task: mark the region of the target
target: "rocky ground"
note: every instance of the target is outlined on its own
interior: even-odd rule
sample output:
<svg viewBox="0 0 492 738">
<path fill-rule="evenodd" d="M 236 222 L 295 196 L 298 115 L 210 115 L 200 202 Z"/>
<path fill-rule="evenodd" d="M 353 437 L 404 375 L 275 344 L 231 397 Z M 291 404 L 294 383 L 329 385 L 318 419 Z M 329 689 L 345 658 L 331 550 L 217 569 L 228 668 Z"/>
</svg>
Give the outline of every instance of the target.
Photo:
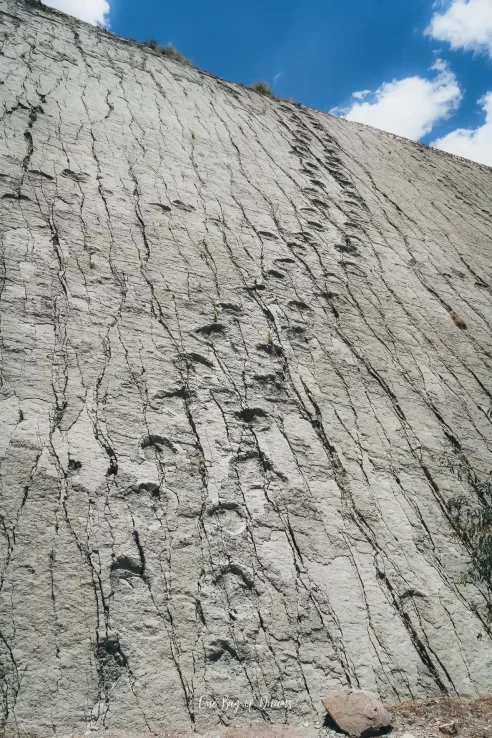
<svg viewBox="0 0 492 738">
<path fill-rule="evenodd" d="M 485 696 L 471 700 L 463 700 L 456 698 L 445 697 L 414 702 L 405 702 L 389 707 L 390 711 L 393 717 L 395 736 L 408 732 L 417 738 L 442 738 L 446 735 L 455 735 L 461 738 L 492 738 L 492 696 Z M 439 730 L 439 726 L 443 726 L 444 730 Z"/>
<path fill-rule="evenodd" d="M 393 726 L 391 730 L 382 734 L 397 738 L 445 738 L 450 735 L 459 738 L 492 738 L 492 695 L 470 700 L 447 697 L 401 703 L 388 707 L 393 719 Z M 265 723 L 245 723 L 218 728 L 201 736 L 196 733 L 181 734 L 164 731 L 159 734 L 159 738 L 341 738 L 344 734 L 339 730 L 329 728 L 320 724 L 280 725 Z M 97 734 L 100 738 L 139 738 L 139 736 L 131 733 L 108 732 Z M 27 733 L 20 738 L 31 738 Z M 72 738 L 83 738 L 77 735 Z"/>
<path fill-rule="evenodd" d="M 386 734 L 397 738 L 443 738 L 454 735 L 458 738 L 492 738 L 492 695 L 479 698 L 467 700 L 447 697 L 400 703 L 388 706 L 393 722 L 393 729 Z M 206 738 L 211 738 L 215 735 L 225 738 L 341 738 L 342 732 L 319 725 L 279 726 L 260 724 L 253 724 L 224 730 L 208 734 Z"/>
</svg>

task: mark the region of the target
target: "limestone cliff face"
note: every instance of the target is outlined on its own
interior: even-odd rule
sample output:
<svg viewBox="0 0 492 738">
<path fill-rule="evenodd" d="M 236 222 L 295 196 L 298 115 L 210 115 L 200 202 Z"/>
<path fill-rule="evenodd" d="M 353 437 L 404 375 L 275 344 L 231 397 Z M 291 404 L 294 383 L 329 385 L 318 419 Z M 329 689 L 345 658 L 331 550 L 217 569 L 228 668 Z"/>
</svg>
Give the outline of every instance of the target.
<svg viewBox="0 0 492 738">
<path fill-rule="evenodd" d="M 260 95 L 43 8 L 11 0 L 0 0 L 2 121 L 0 145 L 0 179 L 2 291 L 0 672 L 6 734 L 61 735 L 96 728 L 140 734 L 206 729 L 231 720 L 314 721 L 328 690 L 347 684 L 377 690 L 388 702 L 444 692 L 472 695 L 492 689 L 492 653 L 484 589 L 457 584 L 467 565 L 467 550 L 455 527 L 449 501 L 471 490 L 441 459 L 454 459 L 482 474 L 491 469 L 492 170 L 365 127 Z M 236 716 L 221 704 L 225 695 L 242 701 Z M 275 710 L 260 701 L 265 695 L 288 704 Z"/>
</svg>

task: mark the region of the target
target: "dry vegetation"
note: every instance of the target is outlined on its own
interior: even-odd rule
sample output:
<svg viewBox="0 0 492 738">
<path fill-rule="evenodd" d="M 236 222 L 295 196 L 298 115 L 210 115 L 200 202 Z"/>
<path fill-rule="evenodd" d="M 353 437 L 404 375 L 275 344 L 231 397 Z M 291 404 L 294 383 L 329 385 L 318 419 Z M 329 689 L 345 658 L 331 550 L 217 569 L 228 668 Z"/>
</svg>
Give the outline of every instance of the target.
<svg viewBox="0 0 492 738">
<path fill-rule="evenodd" d="M 456 738 L 492 738 L 492 695 L 469 700 L 447 697 L 410 702 L 399 703 L 388 707 L 394 719 L 394 728 L 398 733 L 409 732 L 417 738 L 444 738 L 444 734 L 439 731 L 439 726 L 455 722 L 457 730 Z"/>
<path fill-rule="evenodd" d="M 275 97 L 268 83 L 264 81 L 258 81 L 250 85 L 250 88 L 260 94 L 270 97 Z"/>
<path fill-rule="evenodd" d="M 460 329 L 464 329 L 468 328 L 464 320 L 453 310 L 449 313 L 452 319 L 458 328 L 459 327 Z"/>
<path fill-rule="evenodd" d="M 172 45 L 161 45 L 154 39 L 150 39 L 152 40 L 141 42 L 146 46 L 150 48 L 159 54 L 175 61 L 184 64 L 189 65 L 192 63 Z"/>
</svg>

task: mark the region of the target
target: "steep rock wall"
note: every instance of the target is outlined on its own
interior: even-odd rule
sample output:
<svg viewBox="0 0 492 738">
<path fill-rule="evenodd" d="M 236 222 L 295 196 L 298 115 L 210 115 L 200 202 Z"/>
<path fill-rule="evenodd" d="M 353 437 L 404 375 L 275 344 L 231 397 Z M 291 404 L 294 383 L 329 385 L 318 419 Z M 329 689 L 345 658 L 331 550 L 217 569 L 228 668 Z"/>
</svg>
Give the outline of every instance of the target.
<svg viewBox="0 0 492 738">
<path fill-rule="evenodd" d="M 319 719 L 322 696 L 338 685 L 352 684 L 376 690 L 389 701 L 442 693 L 473 695 L 492 689 L 492 645 L 486 619 L 486 590 L 458 584 L 468 553 L 453 524 L 449 501 L 471 490 L 441 459 L 451 459 L 480 473 L 491 469 L 492 170 L 365 127 L 260 95 L 33 4 L 0 0 L 2 135 L 0 139 L 0 179 L 2 290 L 0 671 L 5 733 L 47 736 L 94 728 L 143 734 L 196 729 L 253 718 L 294 723 Z M 236 716 L 221 703 L 226 694 L 242 702 Z M 288 705 L 271 709 L 260 701 L 266 695 Z M 451 310 L 467 323 L 464 330 L 452 319 Z"/>
</svg>

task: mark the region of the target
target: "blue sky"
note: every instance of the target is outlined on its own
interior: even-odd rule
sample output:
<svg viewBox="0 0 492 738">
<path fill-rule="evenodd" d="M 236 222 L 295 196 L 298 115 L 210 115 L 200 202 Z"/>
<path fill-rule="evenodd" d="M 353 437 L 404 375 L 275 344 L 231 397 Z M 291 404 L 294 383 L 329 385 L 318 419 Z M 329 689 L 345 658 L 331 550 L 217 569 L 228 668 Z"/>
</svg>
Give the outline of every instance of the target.
<svg viewBox="0 0 492 738">
<path fill-rule="evenodd" d="M 267 80 L 276 95 L 292 98 L 317 109 L 342 115 L 492 165 L 492 0 L 326 0 L 243 0 L 242 4 L 227 0 L 105 0 L 43 0 L 47 3 L 90 22 L 105 22 L 114 33 L 140 40 L 155 38 L 162 44 L 172 43 L 198 67 L 230 80 L 248 84 L 257 80 Z"/>
</svg>

